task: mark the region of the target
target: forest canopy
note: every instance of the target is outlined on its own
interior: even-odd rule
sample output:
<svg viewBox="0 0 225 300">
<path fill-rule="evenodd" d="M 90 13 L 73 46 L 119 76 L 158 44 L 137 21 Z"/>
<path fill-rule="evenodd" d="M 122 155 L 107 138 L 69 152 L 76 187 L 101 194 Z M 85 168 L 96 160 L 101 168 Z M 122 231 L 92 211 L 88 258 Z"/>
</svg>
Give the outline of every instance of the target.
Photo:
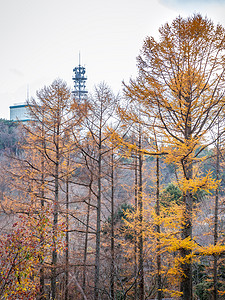
<svg viewBox="0 0 225 300">
<path fill-rule="evenodd" d="M 216 25 L 209 19 L 197 14 L 187 18 L 177 17 L 171 24 L 167 23 L 159 28 L 159 38 L 146 37 L 137 60 L 138 77 L 124 84 L 123 95 L 115 95 L 106 83 L 97 84 L 93 92 L 77 98 L 64 81 L 56 78 L 51 85 L 43 87 L 28 103 L 32 121 L 21 124 L 0 119 L 0 161 L 1 165 L 0 188 L 1 202 L 0 299 L 64 299 L 112 300 L 127 299 L 139 300 L 150 299 L 220 300 L 225 296 L 224 183 L 225 42 L 225 29 L 220 25 Z"/>
</svg>

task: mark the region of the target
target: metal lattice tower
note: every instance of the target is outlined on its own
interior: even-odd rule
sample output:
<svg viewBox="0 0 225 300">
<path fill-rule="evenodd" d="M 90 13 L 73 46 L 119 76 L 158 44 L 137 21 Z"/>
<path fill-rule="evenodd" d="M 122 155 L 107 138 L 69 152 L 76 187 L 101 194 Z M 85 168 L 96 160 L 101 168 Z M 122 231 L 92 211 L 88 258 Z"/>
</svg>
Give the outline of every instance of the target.
<svg viewBox="0 0 225 300">
<path fill-rule="evenodd" d="M 86 97 L 88 92 L 86 90 L 86 82 L 87 78 L 85 75 L 86 72 L 85 67 L 81 66 L 80 61 L 80 54 L 79 57 L 79 66 L 74 68 L 73 70 L 74 74 L 73 78 L 72 78 L 74 82 L 74 91 L 71 92 L 73 93 L 75 98 L 80 102 L 82 102 Z"/>
</svg>

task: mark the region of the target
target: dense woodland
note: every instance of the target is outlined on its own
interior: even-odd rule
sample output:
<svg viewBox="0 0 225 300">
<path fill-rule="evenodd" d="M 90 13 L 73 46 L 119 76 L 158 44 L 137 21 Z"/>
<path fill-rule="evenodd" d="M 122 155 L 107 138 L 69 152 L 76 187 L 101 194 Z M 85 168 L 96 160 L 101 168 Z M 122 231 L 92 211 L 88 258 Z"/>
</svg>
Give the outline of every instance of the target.
<svg viewBox="0 0 225 300">
<path fill-rule="evenodd" d="M 29 101 L 31 121 L 22 123 L 0 120 L 0 199 L 1 203 L 0 220 L 0 299 L 102 300 L 106 299 L 117 300 L 128 299 L 139 300 L 150 299 L 217 300 L 225 298 L 225 200 L 224 196 L 225 178 L 224 164 L 225 64 L 225 29 L 199 14 L 186 19 L 179 17 L 170 24 L 166 24 L 160 28 L 158 41 L 151 37 L 146 38 L 137 61 L 138 77 L 125 84 L 122 95 L 115 95 L 105 83 L 98 84 L 93 92 L 86 97 L 75 98 L 63 80 L 59 79 L 37 92 L 36 97 Z"/>
</svg>

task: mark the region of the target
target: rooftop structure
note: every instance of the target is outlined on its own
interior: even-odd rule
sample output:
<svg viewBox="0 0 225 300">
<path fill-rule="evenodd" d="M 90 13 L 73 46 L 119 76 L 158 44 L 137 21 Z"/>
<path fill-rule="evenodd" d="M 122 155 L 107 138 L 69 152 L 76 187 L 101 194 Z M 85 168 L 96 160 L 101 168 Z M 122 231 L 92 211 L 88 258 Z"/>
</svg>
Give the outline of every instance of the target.
<svg viewBox="0 0 225 300">
<path fill-rule="evenodd" d="M 19 121 L 23 122 L 30 121 L 31 119 L 29 111 L 29 105 L 25 103 L 21 104 L 16 104 L 12 106 L 10 106 L 10 120 L 13 121 Z"/>
</svg>

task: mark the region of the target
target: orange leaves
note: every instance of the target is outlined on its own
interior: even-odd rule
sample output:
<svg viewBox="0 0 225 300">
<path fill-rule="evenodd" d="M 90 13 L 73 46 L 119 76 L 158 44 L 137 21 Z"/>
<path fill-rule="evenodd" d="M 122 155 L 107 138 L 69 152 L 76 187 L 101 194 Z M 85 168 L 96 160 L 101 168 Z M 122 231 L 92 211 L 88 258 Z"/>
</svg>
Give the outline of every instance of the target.
<svg viewBox="0 0 225 300">
<path fill-rule="evenodd" d="M 190 179 L 183 178 L 179 181 L 179 185 L 181 189 L 185 194 L 188 190 L 188 192 L 195 193 L 199 190 L 203 190 L 207 192 L 208 193 L 210 193 L 211 190 L 215 190 L 218 186 L 219 182 L 212 177 L 212 173 L 210 170 L 205 176 L 199 177 L 201 176 L 196 176 Z"/>
<path fill-rule="evenodd" d="M 162 289 L 164 293 L 166 293 L 170 294 L 171 297 L 180 297 L 184 294 L 183 293 L 175 290 L 163 289 Z"/>
<path fill-rule="evenodd" d="M 199 247 L 198 249 L 198 253 L 201 255 L 207 256 L 211 256 L 213 255 L 218 256 L 225 253 L 225 245 L 217 243 L 219 244 L 215 245 L 211 245 L 204 247 Z"/>
<path fill-rule="evenodd" d="M 125 138 L 120 135 L 115 131 L 110 130 L 110 140 L 112 144 L 118 148 L 119 148 L 123 149 L 124 153 L 123 157 L 130 157 L 134 152 L 143 154 L 144 155 L 150 155 L 148 156 L 154 155 L 154 156 L 158 155 L 162 155 L 167 154 L 167 150 L 163 151 L 164 149 L 162 151 L 158 151 L 150 150 L 146 148 L 142 148 L 140 149 L 136 142 L 132 142 L 132 141 Z"/>
<path fill-rule="evenodd" d="M 31 211 L 29 215 L 19 215 L 18 222 L 14 223 L 11 232 L 8 234 L 1 235 L 0 244 L 1 267 L 0 274 L 1 279 L 0 284 L 0 290 L 5 298 L 3 299 L 35 299 L 39 289 L 39 273 L 41 266 L 48 264 L 50 262 L 52 247 L 52 230 L 50 220 L 51 213 L 46 207 L 44 212 L 32 215 Z M 61 235 L 64 229 L 64 224 L 59 224 L 57 232 L 57 239 L 58 251 L 64 250 L 64 244 Z"/>
<path fill-rule="evenodd" d="M 189 238 L 181 239 L 176 238 L 170 241 L 171 243 L 171 245 L 167 248 L 169 252 L 175 252 L 182 249 L 189 250 L 194 250 L 197 246 L 196 242 L 191 239 L 191 237 L 187 237 Z M 190 257 L 188 257 L 184 258 L 188 261 L 189 261 Z M 181 262 L 184 263 L 184 262 L 185 261 Z"/>
<path fill-rule="evenodd" d="M 120 148 L 120 147 L 125 150 L 125 156 L 127 157 L 131 156 L 132 152 L 133 151 L 137 149 L 137 147 L 136 143 L 134 143 L 128 142 L 115 131 L 111 131 L 110 138 L 110 142 L 111 140 L 112 144 L 117 145 L 118 148 Z"/>
<path fill-rule="evenodd" d="M 194 139 L 182 141 L 180 141 L 174 138 L 169 135 L 165 135 L 164 139 L 163 140 L 164 144 L 163 149 L 167 154 L 165 157 L 165 161 L 168 163 L 173 163 L 179 166 L 180 166 L 182 161 L 185 159 L 190 161 L 190 162 L 194 160 L 194 149 L 195 151 L 197 144 L 198 146 L 198 140 Z"/>
<path fill-rule="evenodd" d="M 38 256 L 40 252 L 39 243 L 33 235 L 26 226 L 27 225 L 23 217 L 21 221 L 14 225 L 14 228 L 11 234 L 1 236 L 1 245 L 0 249 L 1 263 L 1 269 L 0 273 L 2 279 L 0 284 L 2 295 L 7 299 L 15 299 L 15 297 L 18 299 L 35 299 L 35 296 L 38 289 L 38 285 L 37 268 L 35 271 L 35 266 L 37 267 L 39 263 Z"/>
</svg>

